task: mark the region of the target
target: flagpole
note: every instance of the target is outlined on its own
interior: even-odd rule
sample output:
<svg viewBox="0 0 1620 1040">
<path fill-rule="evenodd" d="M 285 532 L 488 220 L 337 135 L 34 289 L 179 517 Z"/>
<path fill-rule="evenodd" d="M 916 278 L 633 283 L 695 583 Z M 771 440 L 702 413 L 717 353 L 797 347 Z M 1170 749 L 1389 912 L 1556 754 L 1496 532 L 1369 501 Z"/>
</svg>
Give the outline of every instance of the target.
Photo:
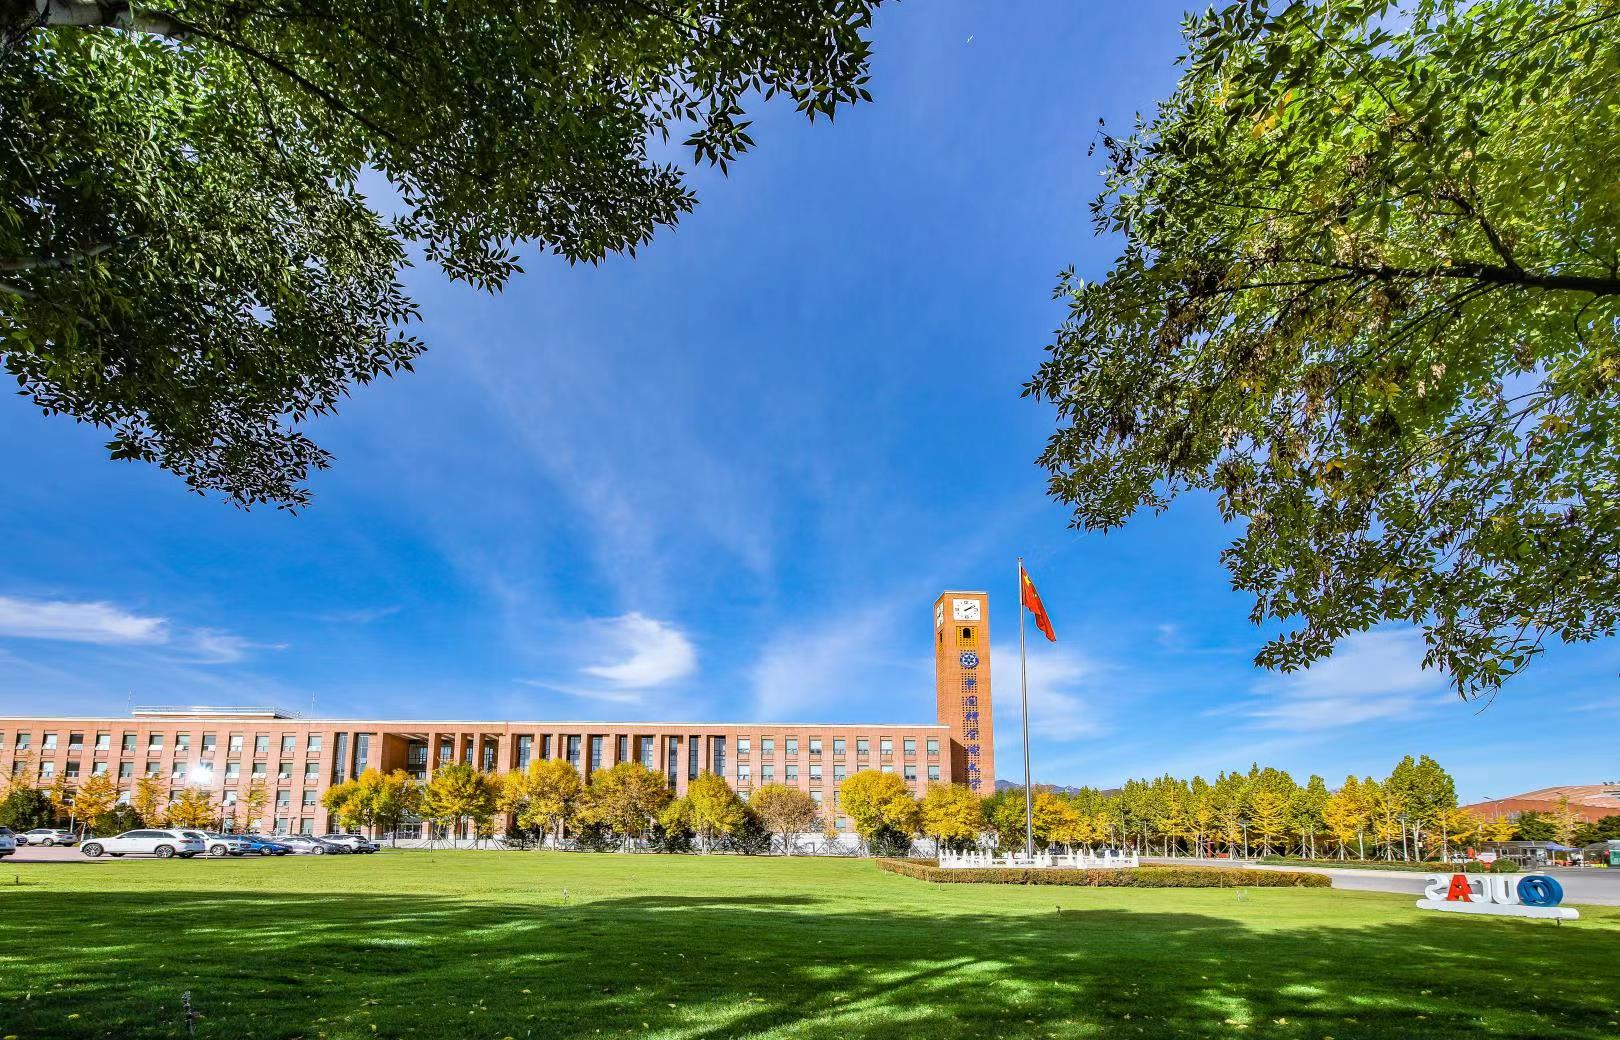
<svg viewBox="0 0 1620 1040">
<path fill-rule="evenodd" d="M 1025 634 L 1025 613 L 1023 591 L 1025 577 L 1021 555 L 1018 559 L 1018 590 L 1017 607 L 1019 622 L 1019 640 L 1021 675 L 1021 709 L 1026 819 L 1026 857 L 1032 860 L 1034 851 L 1031 777 L 1028 714 L 1027 660 Z"/>
</svg>

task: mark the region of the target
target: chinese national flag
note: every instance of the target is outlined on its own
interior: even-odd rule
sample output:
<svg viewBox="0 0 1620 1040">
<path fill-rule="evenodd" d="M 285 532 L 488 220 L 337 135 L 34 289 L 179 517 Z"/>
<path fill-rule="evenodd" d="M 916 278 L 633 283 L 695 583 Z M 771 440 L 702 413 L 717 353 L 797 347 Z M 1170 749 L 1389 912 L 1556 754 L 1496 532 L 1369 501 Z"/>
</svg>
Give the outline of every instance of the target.
<svg viewBox="0 0 1620 1040">
<path fill-rule="evenodd" d="M 1027 573 L 1020 563 L 1021 593 L 1022 605 L 1031 613 L 1038 629 L 1051 641 L 1055 641 L 1055 633 L 1048 615 L 1036 588 Z"/>
</svg>

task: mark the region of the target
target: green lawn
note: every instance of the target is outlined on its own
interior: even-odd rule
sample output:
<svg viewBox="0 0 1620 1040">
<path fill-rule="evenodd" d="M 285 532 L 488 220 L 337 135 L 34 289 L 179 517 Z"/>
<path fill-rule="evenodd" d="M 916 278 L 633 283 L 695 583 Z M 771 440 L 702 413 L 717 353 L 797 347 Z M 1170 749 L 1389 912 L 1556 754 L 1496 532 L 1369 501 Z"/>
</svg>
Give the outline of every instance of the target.
<svg viewBox="0 0 1620 1040">
<path fill-rule="evenodd" d="M 202 1013 L 198 1037 L 418 1038 L 707 1037 L 1160 1037 L 1245 1035 L 1259 1037 L 1614 1037 L 1620 1030 L 1620 909 L 1589 908 L 1575 925 L 1423 915 L 1406 896 L 1315 890 L 1095 890 L 928 884 L 878 871 L 870 861 L 403 851 L 373 857 L 234 861 L 5 863 L 0 872 L 0 1038 L 183 1037 L 178 998 L 188 988 Z"/>
</svg>

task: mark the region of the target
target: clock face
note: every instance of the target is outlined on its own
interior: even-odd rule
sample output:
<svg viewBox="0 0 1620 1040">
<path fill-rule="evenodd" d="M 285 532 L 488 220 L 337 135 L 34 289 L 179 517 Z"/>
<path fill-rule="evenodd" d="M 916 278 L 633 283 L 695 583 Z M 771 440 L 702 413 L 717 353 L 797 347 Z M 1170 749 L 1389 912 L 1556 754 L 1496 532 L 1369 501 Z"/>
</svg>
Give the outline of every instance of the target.
<svg viewBox="0 0 1620 1040">
<path fill-rule="evenodd" d="M 936 605 L 936 613 L 935 618 L 936 624 L 936 628 L 942 627 L 944 618 L 944 608 L 943 603 Z"/>
<path fill-rule="evenodd" d="M 967 669 L 976 668 L 979 664 L 979 658 L 977 654 L 971 651 L 966 651 L 960 654 L 959 661 L 961 667 Z"/>
<path fill-rule="evenodd" d="M 978 621 L 981 617 L 981 605 L 979 601 L 974 599 L 959 598 L 952 600 L 953 618 L 960 621 Z"/>
</svg>

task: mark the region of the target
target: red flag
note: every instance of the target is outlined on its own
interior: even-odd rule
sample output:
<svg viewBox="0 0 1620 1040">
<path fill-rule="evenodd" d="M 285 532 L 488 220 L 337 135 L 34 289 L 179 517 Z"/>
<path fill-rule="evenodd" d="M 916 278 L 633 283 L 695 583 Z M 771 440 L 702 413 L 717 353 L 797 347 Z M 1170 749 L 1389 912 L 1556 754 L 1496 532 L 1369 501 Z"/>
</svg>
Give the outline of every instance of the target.
<svg viewBox="0 0 1620 1040">
<path fill-rule="evenodd" d="M 1037 590 L 1029 576 L 1020 563 L 1021 591 L 1022 606 L 1031 612 L 1037 627 L 1050 641 L 1055 641 L 1055 632 Z"/>
</svg>

